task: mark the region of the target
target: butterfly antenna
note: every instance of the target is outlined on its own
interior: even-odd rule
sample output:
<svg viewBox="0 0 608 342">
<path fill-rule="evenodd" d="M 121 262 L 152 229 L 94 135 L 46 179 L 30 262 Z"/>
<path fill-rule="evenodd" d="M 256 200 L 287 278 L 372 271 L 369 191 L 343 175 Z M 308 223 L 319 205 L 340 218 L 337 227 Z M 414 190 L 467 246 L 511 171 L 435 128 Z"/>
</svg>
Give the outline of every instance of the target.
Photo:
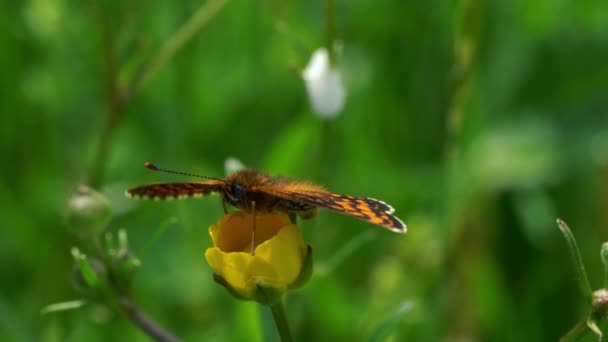
<svg viewBox="0 0 608 342">
<path fill-rule="evenodd" d="M 144 166 L 149 169 L 155 171 L 174 174 L 182 175 L 200 178 L 218 180 L 223 181 L 223 179 L 206 176 L 199 175 L 191 173 L 182 172 L 161 168 L 160 168 L 153 164 L 149 162 L 145 162 Z"/>
</svg>

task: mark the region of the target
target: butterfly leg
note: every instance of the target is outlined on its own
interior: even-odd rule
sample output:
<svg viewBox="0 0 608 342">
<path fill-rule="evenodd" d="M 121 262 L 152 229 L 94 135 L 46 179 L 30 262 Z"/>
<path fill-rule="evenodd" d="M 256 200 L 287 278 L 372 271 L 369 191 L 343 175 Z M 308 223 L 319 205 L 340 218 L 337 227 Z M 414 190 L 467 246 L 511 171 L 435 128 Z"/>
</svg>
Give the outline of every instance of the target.
<svg viewBox="0 0 608 342">
<path fill-rule="evenodd" d="M 223 197 L 222 199 L 222 204 L 225 216 L 227 214 L 228 214 L 226 203 L 225 199 Z"/>
<path fill-rule="evenodd" d="M 288 214 L 290 221 L 292 224 L 296 224 L 297 222 L 297 217 L 295 212 L 291 211 L 289 211 Z"/>
<path fill-rule="evenodd" d="M 316 207 L 310 207 L 297 213 L 299 217 L 303 220 L 308 220 L 313 218 L 318 215 L 319 209 Z"/>
<path fill-rule="evenodd" d="M 252 233 L 251 240 L 252 238 L 251 254 L 254 255 L 255 253 L 255 243 L 256 223 L 256 217 L 255 206 L 256 202 L 254 201 L 252 201 L 252 216 L 253 220 L 252 229 Z"/>
</svg>

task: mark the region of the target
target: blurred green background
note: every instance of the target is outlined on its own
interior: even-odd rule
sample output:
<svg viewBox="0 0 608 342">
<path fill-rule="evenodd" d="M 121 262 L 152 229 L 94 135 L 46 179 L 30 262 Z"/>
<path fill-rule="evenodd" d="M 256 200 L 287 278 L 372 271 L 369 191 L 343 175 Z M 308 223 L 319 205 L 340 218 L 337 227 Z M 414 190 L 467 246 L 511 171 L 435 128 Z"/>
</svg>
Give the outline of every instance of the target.
<svg viewBox="0 0 608 342">
<path fill-rule="evenodd" d="M 0 3 L 0 107 L 3 121 L 0 127 L 0 218 L 0 341 L 145 341 L 149 339 L 120 314 L 94 302 L 78 310 L 41 315 L 44 305 L 84 297 L 73 285 L 72 245 L 92 253 L 65 225 L 66 203 L 78 184 L 89 183 L 110 199 L 114 212 L 107 231 L 127 230 L 132 251 L 143 262 L 133 281 L 133 299 L 159 324 L 187 341 L 277 340 L 266 308 L 236 300 L 214 282 L 203 255 L 211 243 L 206 229 L 223 215 L 218 197 L 175 202 L 136 202 L 123 198 L 124 189 L 149 182 L 189 179 L 147 171 L 142 164 L 148 160 L 168 168 L 222 177 L 226 158 L 234 156 L 247 165 L 266 172 L 315 181 L 336 192 L 379 198 L 391 203 L 410 229 L 402 236 L 329 211 L 300 225 L 314 252 L 316 272 L 309 284 L 286 297 L 287 312 L 296 340 L 557 340 L 587 313 L 588 304 L 579 291 L 567 249 L 554 221 L 559 216 L 568 222 L 578 240 L 594 289 L 603 286 L 600 244 L 608 238 L 608 4 L 605 0 L 423 1 L 336 1 L 333 12 L 334 38 L 342 43 L 336 57 L 348 91 L 346 106 L 337 119 L 324 121 L 311 111 L 300 73 L 313 51 L 327 42 L 326 2 L 299 1 L 209 1 L 217 10 L 148 80 L 132 83 L 156 62 L 158 54 L 204 2 L 194 1 L 91 1 L 31 0 Z M 144 255 L 140 254 L 159 226 L 173 217 L 175 221 Z"/>
</svg>

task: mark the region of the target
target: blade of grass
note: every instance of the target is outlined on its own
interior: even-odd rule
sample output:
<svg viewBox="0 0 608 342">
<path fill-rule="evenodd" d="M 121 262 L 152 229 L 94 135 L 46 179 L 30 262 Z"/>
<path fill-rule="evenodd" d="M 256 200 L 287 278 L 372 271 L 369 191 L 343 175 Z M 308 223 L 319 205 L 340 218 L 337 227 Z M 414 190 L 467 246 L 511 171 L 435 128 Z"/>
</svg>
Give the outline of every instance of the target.
<svg viewBox="0 0 608 342">
<path fill-rule="evenodd" d="M 371 342 L 375 342 L 386 341 L 389 335 L 395 328 L 405 315 L 413 309 L 414 305 L 412 301 L 405 301 L 393 312 L 380 323 L 374 330 L 367 341 Z"/>
<path fill-rule="evenodd" d="M 141 255 L 143 259 L 147 253 L 165 231 L 172 225 L 178 222 L 177 217 L 170 217 L 160 223 L 155 230 L 152 236 L 146 243 L 142 250 Z"/>
<path fill-rule="evenodd" d="M 345 244 L 337 251 L 323 264 L 315 268 L 315 274 L 319 276 L 326 276 L 332 273 L 336 269 L 361 247 L 375 238 L 376 232 L 372 230 L 367 230 L 354 237 Z"/>
<path fill-rule="evenodd" d="M 73 310 L 78 309 L 86 305 L 86 302 L 82 300 L 72 300 L 74 301 L 69 301 L 51 304 L 46 306 L 41 310 L 41 314 L 45 314 L 64 311 Z"/>
</svg>

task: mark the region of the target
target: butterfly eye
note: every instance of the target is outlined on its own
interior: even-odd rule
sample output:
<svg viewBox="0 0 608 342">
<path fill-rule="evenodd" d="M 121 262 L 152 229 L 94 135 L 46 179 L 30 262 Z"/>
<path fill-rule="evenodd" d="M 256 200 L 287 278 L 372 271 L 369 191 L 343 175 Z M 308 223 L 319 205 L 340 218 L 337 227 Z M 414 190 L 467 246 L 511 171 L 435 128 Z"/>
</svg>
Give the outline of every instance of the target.
<svg viewBox="0 0 608 342">
<path fill-rule="evenodd" d="M 238 199 L 242 199 L 245 195 L 246 190 L 245 187 L 237 183 L 233 183 L 231 187 L 231 195 L 238 200 Z"/>
</svg>

